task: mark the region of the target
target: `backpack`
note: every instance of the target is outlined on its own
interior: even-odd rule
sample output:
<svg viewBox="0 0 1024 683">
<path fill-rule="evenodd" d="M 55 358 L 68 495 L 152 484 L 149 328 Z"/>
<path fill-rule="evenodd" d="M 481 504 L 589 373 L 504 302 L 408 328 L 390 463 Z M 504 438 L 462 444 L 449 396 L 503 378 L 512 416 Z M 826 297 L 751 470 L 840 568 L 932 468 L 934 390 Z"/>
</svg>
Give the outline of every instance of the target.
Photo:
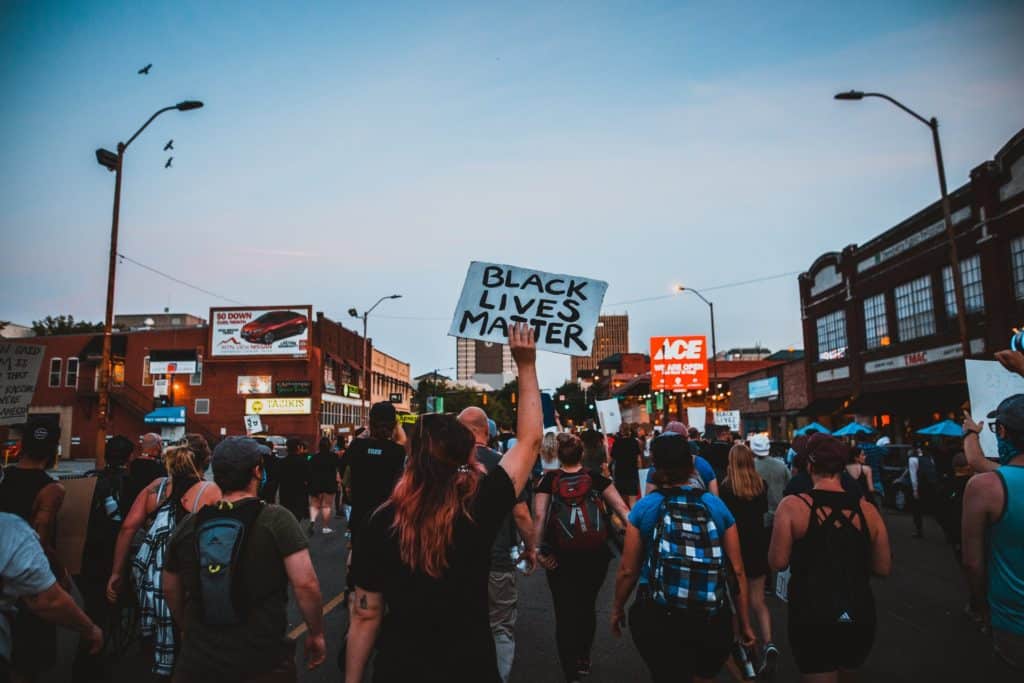
<svg viewBox="0 0 1024 683">
<path fill-rule="evenodd" d="M 236 505 L 224 500 L 206 507 L 196 513 L 195 538 L 201 619 L 205 625 L 222 626 L 243 624 L 248 615 L 248 607 L 243 590 L 241 556 L 251 535 L 250 529 L 266 505 L 263 501 L 252 499 Z"/>
<path fill-rule="evenodd" d="M 721 534 L 707 506 L 701 500 L 704 491 L 674 489 L 665 493 L 660 509 L 660 518 L 654 530 L 648 558 L 648 578 L 652 597 L 656 602 L 669 608 L 690 610 L 708 615 L 716 614 L 723 606 L 725 598 L 726 566 Z"/>
<path fill-rule="evenodd" d="M 604 548 L 609 537 L 603 503 L 599 494 L 593 487 L 593 478 L 585 469 L 575 473 L 566 473 L 560 470 L 554 473 L 547 526 L 547 540 L 557 552 L 588 552 Z"/>
</svg>

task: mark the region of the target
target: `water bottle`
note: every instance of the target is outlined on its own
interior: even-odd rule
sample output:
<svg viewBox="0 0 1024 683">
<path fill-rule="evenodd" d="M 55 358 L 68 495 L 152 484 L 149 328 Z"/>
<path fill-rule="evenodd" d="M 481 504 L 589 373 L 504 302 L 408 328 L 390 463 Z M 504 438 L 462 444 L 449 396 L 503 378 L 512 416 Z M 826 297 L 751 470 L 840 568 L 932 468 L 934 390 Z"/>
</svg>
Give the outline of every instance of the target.
<svg viewBox="0 0 1024 683">
<path fill-rule="evenodd" d="M 122 521 L 118 503 L 112 496 L 107 496 L 104 500 L 104 504 L 105 512 L 112 521 L 117 522 Z"/>
<path fill-rule="evenodd" d="M 747 650 L 739 641 L 734 643 L 733 653 L 733 657 L 742 675 L 744 680 L 755 680 L 756 674 L 753 663 Z"/>
<path fill-rule="evenodd" d="M 526 558 L 523 556 L 525 552 L 525 545 L 521 543 L 510 547 L 510 556 L 518 571 L 525 574 L 529 571 L 529 564 Z"/>
</svg>

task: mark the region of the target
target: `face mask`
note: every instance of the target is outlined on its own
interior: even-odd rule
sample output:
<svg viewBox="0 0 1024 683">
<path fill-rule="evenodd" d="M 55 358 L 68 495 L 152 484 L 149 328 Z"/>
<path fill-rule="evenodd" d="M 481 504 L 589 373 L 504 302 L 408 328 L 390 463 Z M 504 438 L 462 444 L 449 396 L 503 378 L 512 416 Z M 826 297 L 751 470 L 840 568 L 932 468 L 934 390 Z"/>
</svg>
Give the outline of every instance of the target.
<svg viewBox="0 0 1024 683">
<path fill-rule="evenodd" d="M 997 436 L 998 450 L 998 459 L 1001 465 L 1005 465 L 1018 455 L 1018 450 L 1010 440 Z"/>
</svg>

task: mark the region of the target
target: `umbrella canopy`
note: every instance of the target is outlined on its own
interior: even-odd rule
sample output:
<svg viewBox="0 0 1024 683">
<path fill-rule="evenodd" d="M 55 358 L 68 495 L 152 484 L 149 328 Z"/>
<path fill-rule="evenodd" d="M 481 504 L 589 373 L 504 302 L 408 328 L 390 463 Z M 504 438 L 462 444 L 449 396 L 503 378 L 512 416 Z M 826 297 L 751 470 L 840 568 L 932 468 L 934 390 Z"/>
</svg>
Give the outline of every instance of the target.
<svg viewBox="0 0 1024 683">
<path fill-rule="evenodd" d="M 964 432 L 961 425 L 949 419 L 947 419 L 922 429 L 916 431 L 917 434 L 925 435 L 951 437 L 962 437 Z"/>
<path fill-rule="evenodd" d="M 832 436 L 852 436 L 860 434 L 867 434 L 874 433 L 875 430 L 862 424 L 855 422 L 848 423 L 849 424 L 834 432 Z"/>
<path fill-rule="evenodd" d="M 810 432 L 815 431 L 827 434 L 831 434 L 830 430 L 817 422 L 813 422 L 799 429 L 794 432 L 795 436 L 800 436 L 808 434 Z"/>
</svg>

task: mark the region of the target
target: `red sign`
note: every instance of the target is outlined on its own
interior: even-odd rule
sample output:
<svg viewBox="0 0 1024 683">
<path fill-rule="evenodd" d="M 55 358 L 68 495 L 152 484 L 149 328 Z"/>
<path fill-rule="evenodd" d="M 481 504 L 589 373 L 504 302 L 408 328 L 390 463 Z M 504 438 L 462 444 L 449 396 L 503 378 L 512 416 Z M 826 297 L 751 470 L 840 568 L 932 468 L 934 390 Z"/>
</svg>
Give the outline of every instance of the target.
<svg viewBox="0 0 1024 683">
<path fill-rule="evenodd" d="M 651 337 L 650 342 L 651 370 L 651 390 L 702 390 L 708 388 L 708 378 L 706 336 L 672 336 L 670 337 Z"/>
</svg>

